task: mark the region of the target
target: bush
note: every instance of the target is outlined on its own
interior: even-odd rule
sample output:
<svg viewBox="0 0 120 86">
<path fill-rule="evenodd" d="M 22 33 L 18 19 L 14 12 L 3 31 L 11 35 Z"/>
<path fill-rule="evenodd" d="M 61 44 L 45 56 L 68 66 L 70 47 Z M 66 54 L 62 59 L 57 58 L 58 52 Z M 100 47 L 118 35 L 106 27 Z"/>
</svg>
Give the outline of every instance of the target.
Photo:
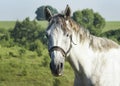
<svg viewBox="0 0 120 86">
<path fill-rule="evenodd" d="M 32 42 L 36 39 L 40 37 L 38 37 L 39 35 L 40 30 L 39 32 L 40 28 L 41 27 L 37 27 L 37 23 L 34 21 L 30 21 L 29 18 L 27 18 L 22 22 L 17 21 L 13 30 L 12 32 L 11 30 L 12 36 L 13 37 L 15 42 L 17 42 L 22 45 L 26 45 L 28 41 L 29 42 Z"/>
<path fill-rule="evenodd" d="M 1 46 L 7 47 L 11 47 L 15 45 L 14 44 L 13 40 L 10 35 L 11 34 L 10 31 L 3 28 L 0 28 L 0 42 Z"/>
<path fill-rule="evenodd" d="M 116 29 L 118 30 L 112 30 L 102 33 L 100 36 L 106 37 L 111 39 L 119 43 L 120 45 L 120 29 Z"/>
<path fill-rule="evenodd" d="M 93 12 L 93 10 L 91 9 L 85 9 L 81 11 L 79 11 L 79 10 L 74 12 L 73 15 L 73 19 L 78 23 L 84 27 L 90 30 L 90 33 L 94 35 L 98 35 L 97 36 L 101 33 L 102 29 L 105 25 L 105 19 L 98 13 Z"/>
<path fill-rule="evenodd" d="M 44 36 L 45 32 L 44 29 L 42 29 L 40 25 L 39 26 L 35 20 L 31 21 L 30 22 L 29 18 L 27 18 L 21 22 L 17 21 L 13 30 L 11 31 L 11 35 L 14 40 L 15 43 L 20 46 L 24 47 L 29 50 L 34 51 L 36 51 L 38 54 L 38 56 L 42 55 L 41 53 L 45 45 L 42 44 L 47 42 L 46 41 L 46 40 Z"/>
</svg>

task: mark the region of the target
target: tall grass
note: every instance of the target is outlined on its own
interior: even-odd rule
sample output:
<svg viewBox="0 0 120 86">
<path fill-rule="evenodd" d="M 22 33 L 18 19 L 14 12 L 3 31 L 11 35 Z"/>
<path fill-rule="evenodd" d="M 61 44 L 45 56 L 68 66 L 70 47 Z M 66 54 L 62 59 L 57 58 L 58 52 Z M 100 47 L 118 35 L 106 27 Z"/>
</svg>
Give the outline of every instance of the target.
<svg viewBox="0 0 120 86">
<path fill-rule="evenodd" d="M 22 55 L 20 51 L 24 48 L 22 48 L 17 46 L 9 48 L 3 47 L 0 48 L 1 53 L 0 51 L 0 86 L 67 86 L 65 85 L 73 86 L 73 81 L 74 77 L 73 72 L 71 68 L 68 63 L 65 64 L 65 68 L 64 75 L 60 77 L 54 77 L 51 73 L 50 69 L 49 68 L 49 64 L 50 58 L 49 58 L 47 53 L 46 53 L 42 56 L 38 57 L 36 53 L 31 51 L 25 50 L 23 54 Z M 46 62 L 47 59 L 47 64 Z"/>
</svg>

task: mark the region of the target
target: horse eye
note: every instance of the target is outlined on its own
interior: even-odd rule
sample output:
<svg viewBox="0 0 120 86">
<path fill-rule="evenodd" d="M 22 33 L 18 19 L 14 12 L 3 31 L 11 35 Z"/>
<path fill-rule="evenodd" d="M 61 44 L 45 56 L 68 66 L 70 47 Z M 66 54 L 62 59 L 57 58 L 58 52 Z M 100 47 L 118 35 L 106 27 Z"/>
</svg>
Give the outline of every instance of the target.
<svg viewBox="0 0 120 86">
<path fill-rule="evenodd" d="M 69 33 L 67 33 L 66 36 L 69 37 Z"/>
</svg>

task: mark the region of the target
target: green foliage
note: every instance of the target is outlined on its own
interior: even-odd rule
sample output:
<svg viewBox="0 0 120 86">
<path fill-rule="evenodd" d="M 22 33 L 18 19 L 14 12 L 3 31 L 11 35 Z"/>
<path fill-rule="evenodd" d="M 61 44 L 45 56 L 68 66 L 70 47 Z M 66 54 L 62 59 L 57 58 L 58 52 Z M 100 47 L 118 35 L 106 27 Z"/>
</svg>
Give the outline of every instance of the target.
<svg viewBox="0 0 120 86">
<path fill-rule="evenodd" d="M 3 28 L 1 28 L 0 31 L 0 44 L 3 46 L 10 47 L 14 45 L 13 40 L 10 35 L 10 31 Z"/>
<path fill-rule="evenodd" d="M 120 45 L 120 28 L 116 30 L 112 30 L 102 33 L 101 36 L 106 37 L 115 41 L 119 43 Z"/>
<path fill-rule="evenodd" d="M 81 11 L 77 11 L 73 13 L 73 19 L 78 23 L 84 27 L 90 30 L 90 34 L 91 33 L 95 35 L 99 35 L 101 33 L 102 29 L 105 25 L 105 21 L 103 17 L 99 14 L 98 13 L 94 13 L 92 9 L 85 9 Z"/>
<path fill-rule="evenodd" d="M 37 27 L 37 25 L 35 21 L 30 21 L 29 18 L 27 18 L 22 22 L 17 21 L 15 26 L 13 30 L 11 31 L 12 35 L 13 39 L 14 37 L 15 42 L 19 42 L 21 44 L 25 45 L 27 41 L 28 42 L 33 41 L 37 38 L 38 38 L 39 30 L 38 32 L 39 27 Z"/>
<path fill-rule="evenodd" d="M 93 23 L 94 27 L 100 29 L 104 28 L 105 24 L 105 22 L 104 17 L 103 19 L 99 13 L 94 13 L 94 19 Z"/>
<path fill-rule="evenodd" d="M 48 25 L 48 21 L 37 21 L 37 23 L 41 28 L 41 30 L 45 30 L 46 29 Z"/>
<path fill-rule="evenodd" d="M 27 49 L 34 51 L 36 51 L 40 57 L 41 53 L 40 52 L 42 51 L 44 47 L 42 43 L 43 42 L 44 43 L 45 41 L 44 34 L 45 36 L 44 32 L 46 31 L 41 30 L 40 24 L 39 26 L 36 21 L 30 21 L 29 18 L 27 18 L 21 22 L 17 21 L 14 28 L 11 32 L 11 35 L 16 43 L 21 46 L 23 46 Z"/>
<path fill-rule="evenodd" d="M 93 23 L 94 19 L 93 10 L 91 9 L 84 9 L 86 10 L 82 10 L 82 21 L 83 25 L 87 28 L 87 26 L 91 26 Z"/>
<path fill-rule="evenodd" d="M 83 17 L 82 12 L 78 10 L 79 11 L 74 12 L 73 14 L 73 18 L 77 23 L 82 24 L 83 18 L 82 20 Z"/>
<path fill-rule="evenodd" d="M 49 5 L 45 6 L 49 9 L 51 10 L 49 11 L 51 11 L 53 15 L 57 13 L 58 13 L 57 9 L 56 9 Z"/>
<path fill-rule="evenodd" d="M 65 85 L 73 86 L 73 81 L 74 77 L 73 72 L 70 66 L 67 62 L 65 65 L 65 67 L 64 76 L 58 77 L 54 77 L 51 73 L 50 69 L 49 68 L 49 63 L 50 59 L 44 55 L 41 57 L 36 56 L 36 52 L 26 50 L 26 49 L 16 46 L 14 47 L 8 48 L 2 47 L 1 46 L 0 51 L 2 50 L 2 52 L 0 52 L 1 58 L 0 59 L 0 86 L 29 86 L 56 86 L 54 85 L 61 86 L 67 86 Z M 9 55 L 9 53 L 10 52 L 12 52 L 15 57 Z M 45 51 L 47 51 L 47 48 L 46 50 L 42 52 L 44 52 L 44 54 L 48 54 Z M 6 51 L 8 54 L 8 55 L 6 55 Z M 23 53 L 21 56 L 21 52 Z M 67 65 L 67 69 L 66 67 Z"/>
<path fill-rule="evenodd" d="M 30 50 L 35 51 L 39 54 L 37 55 L 40 56 L 42 55 L 42 51 L 46 48 L 42 46 L 44 46 L 41 41 L 37 39 L 36 41 L 35 39 L 35 43 L 34 41 L 32 45 L 31 43 Z"/>
<path fill-rule="evenodd" d="M 52 14 L 54 14 L 58 13 L 57 9 L 56 9 L 51 6 L 47 5 L 48 6 L 42 6 L 38 8 L 37 8 L 36 12 L 35 12 L 37 16 L 36 17 L 37 20 L 45 20 L 44 12 L 44 8 L 47 7 L 51 10 Z"/>
</svg>

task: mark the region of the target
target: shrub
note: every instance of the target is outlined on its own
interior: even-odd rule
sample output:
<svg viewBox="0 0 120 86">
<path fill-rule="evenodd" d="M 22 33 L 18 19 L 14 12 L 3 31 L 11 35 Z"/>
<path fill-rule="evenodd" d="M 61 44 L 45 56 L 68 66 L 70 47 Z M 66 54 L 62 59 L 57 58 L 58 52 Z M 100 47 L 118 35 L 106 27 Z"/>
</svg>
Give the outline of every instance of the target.
<svg viewBox="0 0 120 86">
<path fill-rule="evenodd" d="M 91 9 L 85 9 L 81 11 L 79 11 L 79 10 L 74 12 L 73 15 L 73 19 L 78 23 L 84 27 L 90 30 L 90 33 L 94 35 L 98 35 L 97 36 L 101 33 L 102 29 L 105 25 L 105 19 L 98 13 L 93 12 L 93 10 Z"/>
<path fill-rule="evenodd" d="M 120 29 L 116 29 L 118 30 L 112 30 L 102 33 L 100 36 L 106 37 L 111 39 L 119 43 L 120 45 Z"/>
<path fill-rule="evenodd" d="M 44 36 L 44 32 L 45 33 L 43 29 L 42 29 L 40 25 L 39 26 L 35 20 L 31 21 L 30 22 L 29 18 L 27 18 L 21 22 L 17 21 L 14 28 L 11 32 L 11 35 L 14 40 L 14 42 L 18 44 L 20 46 L 24 47 L 29 50 L 34 51 L 35 51 L 39 54 L 37 55 L 40 56 L 44 46 L 42 43 L 45 43 L 46 38 L 45 40 Z"/>
</svg>

